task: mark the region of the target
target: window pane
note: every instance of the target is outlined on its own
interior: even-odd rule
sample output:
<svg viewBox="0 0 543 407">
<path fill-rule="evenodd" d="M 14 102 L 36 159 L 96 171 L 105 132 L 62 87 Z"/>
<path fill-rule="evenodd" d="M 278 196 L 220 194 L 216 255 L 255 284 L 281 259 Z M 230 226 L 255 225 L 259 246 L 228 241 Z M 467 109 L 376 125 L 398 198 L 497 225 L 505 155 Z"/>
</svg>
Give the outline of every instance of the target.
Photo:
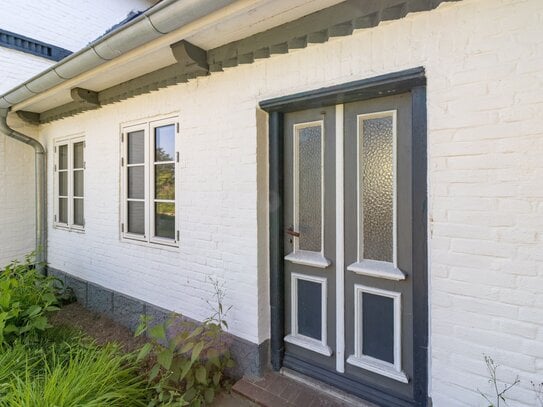
<svg viewBox="0 0 543 407">
<path fill-rule="evenodd" d="M 66 169 L 68 168 L 68 146 L 66 145 L 62 145 L 58 147 L 59 155 L 59 161 L 58 166 L 59 164 L 59 170 Z"/>
<path fill-rule="evenodd" d="M 58 221 L 59 223 L 63 223 L 67 224 L 68 222 L 68 199 L 66 198 L 59 198 L 59 210 L 58 217 L 59 215 Z"/>
<path fill-rule="evenodd" d="M 145 234 L 144 221 L 145 223 L 144 206 L 144 202 L 134 202 L 128 201 L 128 223 L 127 232 L 131 233 L 143 235 Z"/>
<path fill-rule="evenodd" d="M 362 293 L 362 316 L 363 320 L 362 327 L 362 354 L 394 364 L 394 302 L 393 298 L 367 293 Z"/>
<path fill-rule="evenodd" d="M 144 166 L 138 166 L 134 167 L 128 167 L 128 198 L 139 199 L 144 199 L 145 184 L 144 179 Z"/>
<path fill-rule="evenodd" d="M 155 164 L 155 199 L 164 199 L 171 200 L 175 199 L 175 164 Z"/>
<path fill-rule="evenodd" d="M 84 226 L 84 203 L 83 199 L 74 199 L 73 204 L 74 202 L 74 218 L 73 223 L 76 225 L 80 226 Z"/>
<path fill-rule="evenodd" d="M 173 239 L 175 238 L 175 204 L 171 203 L 155 203 L 155 236 Z"/>
<path fill-rule="evenodd" d="M 74 196 L 77 197 L 83 197 L 84 195 L 84 171 L 82 170 L 76 170 L 73 172 L 74 176 L 73 180 L 74 184 Z"/>
<path fill-rule="evenodd" d="M 127 134 L 128 148 L 128 164 L 133 164 L 144 163 L 144 150 L 145 146 L 144 139 L 144 130 L 138 130 L 140 131 L 132 132 Z"/>
<path fill-rule="evenodd" d="M 321 283 L 299 279 L 297 281 L 298 291 L 297 295 L 298 331 L 299 334 L 319 340 L 321 340 L 322 332 L 322 294 Z"/>
<path fill-rule="evenodd" d="M 360 193 L 362 200 L 361 207 L 363 223 L 363 258 L 391 262 L 393 261 L 393 203 L 394 189 L 393 148 L 393 138 L 394 132 L 392 115 L 387 117 L 366 119 L 361 118 L 362 139 L 360 145 L 361 178 Z"/>
<path fill-rule="evenodd" d="M 298 179 L 299 183 L 298 188 L 298 207 L 299 230 L 300 234 L 299 241 L 299 249 L 320 252 L 322 247 L 321 242 L 321 201 L 321 179 L 322 175 L 321 170 L 321 125 L 303 128 L 298 130 Z"/>
<path fill-rule="evenodd" d="M 164 161 L 174 161 L 175 151 L 175 125 L 169 125 L 167 126 L 159 127 L 155 128 L 155 162 Z"/>
<path fill-rule="evenodd" d="M 67 196 L 68 194 L 68 172 L 64 171 L 58 173 L 59 179 L 59 195 L 62 196 Z"/>
<path fill-rule="evenodd" d="M 73 147 L 74 161 L 74 168 L 83 168 L 84 166 L 84 147 L 83 149 L 84 143 L 82 142 L 76 142 L 78 143 L 74 143 Z"/>
</svg>

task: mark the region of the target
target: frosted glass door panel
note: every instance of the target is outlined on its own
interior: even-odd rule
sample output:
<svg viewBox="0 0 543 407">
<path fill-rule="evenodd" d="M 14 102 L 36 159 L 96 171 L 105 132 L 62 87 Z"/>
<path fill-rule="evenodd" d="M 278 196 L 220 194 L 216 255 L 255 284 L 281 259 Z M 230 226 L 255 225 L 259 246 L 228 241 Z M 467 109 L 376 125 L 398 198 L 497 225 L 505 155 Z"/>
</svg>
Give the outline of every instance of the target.
<svg viewBox="0 0 543 407">
<path fill-rule="evenodd" d="M 393 262 L 394 240 L 394 179 L 395 175 L 394 164 L 394 139 L 395 133 L 394 124 L 394 116 L 390 114 L 381 114 L 377 115 L 364 115 L 359 118 L 359 164 L 360 172 L 359 176 L 360 182 L 359 188 L 360 204 L 360 229 L 361 251 L 363 259 Z"/>
<path fill-rule="evenodd" d="M 297 129 L 298 169 L 297 167 L 298 187 L 297 195 L 298 213 L 299 249 L 302 250 L 320 252 L 322 248 L 322 127 L 320 123 L 313 126 L 305 126 Z"/>
</svg>

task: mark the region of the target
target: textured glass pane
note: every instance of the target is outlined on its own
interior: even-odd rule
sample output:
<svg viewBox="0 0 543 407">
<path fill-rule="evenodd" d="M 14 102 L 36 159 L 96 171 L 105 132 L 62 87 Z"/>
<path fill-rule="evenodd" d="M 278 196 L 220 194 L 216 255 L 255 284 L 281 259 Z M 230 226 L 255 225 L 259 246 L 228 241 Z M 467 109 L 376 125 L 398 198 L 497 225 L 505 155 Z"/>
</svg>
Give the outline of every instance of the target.
<svg viewBox="0 0 543 407">
<path fill-rule="evenodd" d="M 58 166 L 59 164 L 59 170 L 66 169 L 68 168 L 68 146 L 66 145 L 62 145 L 58 147 L 59 155 L 59 161 Z"/>
<path fill-rule="evenodd" d="M 392 116 L 362 120 L 361 126 L 362 132 L 360 165 L 362 182 L 360 194 L 362 198 L 363 240 L 363 258 L 391 262 L 393 261 L 393 179 L 394 175 L 393 164 L 393 120 Z"/>
<path fill-rule="evenodd" d="M 59 179 L 59 195 L 62 196 L 67 196 L 68 194 L 68 172 L 64 171 L 58 173 Z"/>
<path fill-rule="evenodd" d="M 171 200 L 175 199 L 175 164 L 156 164 L 155 167 L 155 199 L 164 199 Z"/>
<path fill-rule="evenodd" d="M 59 217 L 58 222 L 63 223 L 68 223 L 68 199 L 66 198 L 59 198 Z"/>
<path fill-rule="evenodd" d="M 128 226 L 127 231 L 130 233 L 144 235 L 145 231 L 144 224 L 145 220 L 144 211 L 144 202 L 134 202 L 128 201 Z"/>
<path fill-rule="evenodd" d="M 321 341 L 322 331 L 322 292 L 320 283 L 299 279 L 297 280 L 298 289 L 298 301 L 297 305 L 298 319 L 298 333 Z"/>
<path fill-rule="evenodd" d="M 128 164 L 136 164 L 144 162 L 144 130 L 133 132 L 127 134 L 128 142 Z"/>
<path fill-rule="evenodd" d="M 175 238 L 175 204 L 171 203 L 155 203 L 155 236 L 173 239 Z"/>
<path fill-rule="evenodd" d="M 167 126 L 159 127 L 155 129 L 155 161 L 174 161 L 175 151 L 175 125 L 169 125 Z"/>
<path fill-rule="evenodd" d="M 144 197 L 145 184 L 144 183 L 144 166 L 136 166 L 134 167 L 128 167 L 128 198 L 139 199 L 143 199 Z"/>
<path fill-rule="evenodd" d="M 74 218 L 73 222 L 75 225 L 84 226 L 84 203 L 83 199 L 74 199 Z"/>
<path fill-rule="evenodd" d="M 76 142 L 78 143 L 74 143 L 73 147 L 74 161 L 74 168 L 83 168 L 84 166 L 84 147 L 83 149 L 84 143 L 82 142 Z"/>
<path fill-rule="evenodd" d="M 321 127 L 320 126 L 308 127 L 298 130 L 299 165 L 298 172 L 298 184 L 299 226 L 298 224 L 300 234 L 299 241 L 299 249 L 320 252 L 321 248 L 321 179 L 322 175 L 321 170 Z"/>
<path fill-rule="evenodd" d="M 74 184 L 74 196 L 77 197 L 83 197 L 84 195 L 84 171 L 82 170 L 75 170 L 73 174 L 74 176 L 73 180 Z"/>
<path fill-rule="evenodd" d="M 393 298 L 366 293 L 362 293 L 362 316 L 363 320 L 362 327 L 362 354 L 373 357 L 390 363 L 394 363 L 394 302 Z"/>
</svg>

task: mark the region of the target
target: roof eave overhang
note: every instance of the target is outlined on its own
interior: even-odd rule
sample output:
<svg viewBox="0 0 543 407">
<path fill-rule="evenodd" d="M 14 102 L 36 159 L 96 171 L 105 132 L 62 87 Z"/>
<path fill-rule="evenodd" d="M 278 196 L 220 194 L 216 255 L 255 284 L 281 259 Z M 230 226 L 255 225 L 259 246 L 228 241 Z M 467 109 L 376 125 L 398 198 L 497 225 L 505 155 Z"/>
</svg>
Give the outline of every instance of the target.
<svg viewBox="0 0 543 407">
<path fill-rule="evenodd" d="M 89 65 L 87 70 L 70 79 L 22 99 L 16 103 L 7 102 L 22 119 L 35 123 L 46 123 L 129 98 L 190 80 L 199 76 L 206 75 L 242 64 L 247 64 L 262 58 L 267 58 L 274 54 L 283 54 L 292 49 L 303 48 L 312 43 L 323 43 L 334 37 L 349 35 L 355 30 L 373 28 L 383 21 L 399 19 L 405 17 L 408 13 L 432 10 L 444 2 L 460 0 L 385 0 L 362 2 L 355 0 L 348 0 L 248 37 L 207 50 L 202 49 L 183 39 L 194 37 L 196 29 L 182 31 L 187 25 L 159 38 L 152 38 L 143 43 L 139 40 L 133 39 L 135 46 L 121 58 L 128 58 L 147 48 L 169 45 L 176 62 L 172 64 L 102 90 L 98 92 L 89 91 L 77 87 L 77 82 L 86 77 L 103 74 L 114 67 L 115 63 L 114 59 L 99 67 Z M 40 113 L 25 110 L 33 100 L 53 88 L 63 87 L 69 87 L 73 101 L 52 107 Z M 78 53 L 79 57 L 69 57 L 83 59 L 86 53 L 82 51 Z M 27 87 L 38 76 L 23 85 Z M 222 5 L 233 2 L 228 0 L 223 0 Z M 48 77 L 48 70 L 41 77 Z M 166 4 L 175 4 L 172 0 Z M 112 32 L 108 39 L 116 34 Z"/>
</svg>

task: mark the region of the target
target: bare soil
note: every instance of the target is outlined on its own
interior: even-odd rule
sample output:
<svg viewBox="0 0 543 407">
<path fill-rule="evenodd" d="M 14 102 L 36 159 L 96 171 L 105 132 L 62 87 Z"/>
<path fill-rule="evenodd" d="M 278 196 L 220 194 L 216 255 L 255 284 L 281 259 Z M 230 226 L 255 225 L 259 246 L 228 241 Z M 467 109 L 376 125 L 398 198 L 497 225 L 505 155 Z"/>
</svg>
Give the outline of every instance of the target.
<svg viewBox="0 0 543 407">
<path fill-rule="evenodd" d="M 101 314 L 90 311 L 82 306 L 78 303 L 73 303 L 64 306 L 50 317 L 50 322 L 56 326 L 66 326 L 78 328 L 91 337 L 95 339 L 98 344 L 103 345 L 110 343 L 117 343 L 124 352 L 131 352 L 137 350 L 143 346 L 147 340 L 144 336 L 135 338 L 132 331 L 113 320 Z M 236 394 L 223 392 L 219 394 L 210 407 L 255 407 L 256 405 L 247 399 Z"/>
<path fill-rule="evenodd" d="M 144 336 L 136 338 L 130 330 L 109 318 L 103 315 L 89 311 L 78 303 L 73 303 L 65 306 L 51 316 L 50 321 L 53 325 L 58 326 L 64 325 L 79 328 L 86 334 L 95 339 L 98 344 L 103 345 L 114 342 L 118 344 L 125 352 L 131 352 L 140 348 L 147 342 Z"/>
</svg>

